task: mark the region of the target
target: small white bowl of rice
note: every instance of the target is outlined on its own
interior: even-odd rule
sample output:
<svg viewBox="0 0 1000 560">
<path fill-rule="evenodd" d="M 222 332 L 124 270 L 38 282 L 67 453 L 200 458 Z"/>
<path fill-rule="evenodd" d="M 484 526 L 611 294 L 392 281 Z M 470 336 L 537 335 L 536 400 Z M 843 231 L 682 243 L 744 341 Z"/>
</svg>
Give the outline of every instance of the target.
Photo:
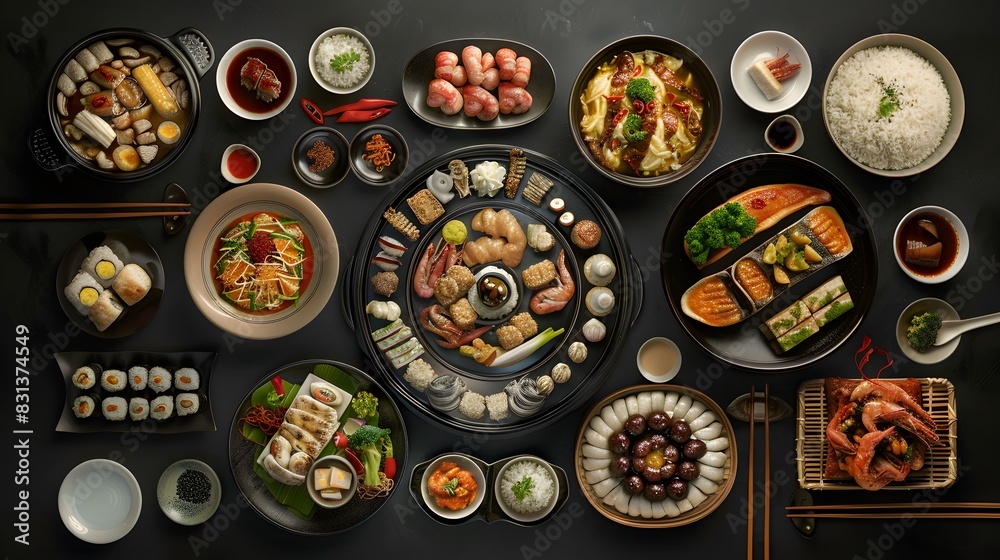
<svg viewBox="0 0 1000 560">
<path fill-rule="evenodd" d="M 367 84 L 374 72 L 375 62 L 374 50 L 369 40 L 357 30 L 347 27 L 335 27 L 319 35 L 312 45 L 309 55 L 309 66 L 311 74 L 318 84 L 329 92 L 340 94 L 349 94 L 357 91 Z"/>
<path fill-rule="evenodd" d="M 551 513 L 556 504 L 559 493 L 559 483 L 555 470 L 550 463 L 538 457 L 527 455 L 521 455 L 511 459 L 500 468 L 495 477 L 495 491 L 497 502 L 505 514 L 516 521 L 526 523 L 537 521 L 542 519 Z"/>
<path fill-rule="evenodd" d="M 833 65 L 823 90 L 823 118 L 827 131 L 837 147 L 850 161 L 873 174 L 889 177 L 907 177 L 926 171 L 941 161 L 954 146 L 961 132 L 965 111 L 964 93 L 957 73 L 944 55 L 931 45 L 915 37 L 899 34 L 880 34 L 854 43 Z"/>
</svg>

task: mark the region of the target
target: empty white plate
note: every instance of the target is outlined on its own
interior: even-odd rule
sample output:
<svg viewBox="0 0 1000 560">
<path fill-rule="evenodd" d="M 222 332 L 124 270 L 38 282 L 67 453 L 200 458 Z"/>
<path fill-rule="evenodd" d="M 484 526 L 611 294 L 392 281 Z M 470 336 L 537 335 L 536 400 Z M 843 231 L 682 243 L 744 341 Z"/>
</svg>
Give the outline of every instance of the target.
<svg viewBox="0 0 1000 560">
<path fill-rule="evenodd" d="M 65 525 L 75 536 L 87 542 L 101 544 L 113 542 L 128 534 L 138 520 L 142 503 L 140 487 L 132 473 L 119 463 L 106 459 L 93 459 L 81 463 L 67 474 L 59 489 L 58 498 L 58 510 Z"/>
</svg>

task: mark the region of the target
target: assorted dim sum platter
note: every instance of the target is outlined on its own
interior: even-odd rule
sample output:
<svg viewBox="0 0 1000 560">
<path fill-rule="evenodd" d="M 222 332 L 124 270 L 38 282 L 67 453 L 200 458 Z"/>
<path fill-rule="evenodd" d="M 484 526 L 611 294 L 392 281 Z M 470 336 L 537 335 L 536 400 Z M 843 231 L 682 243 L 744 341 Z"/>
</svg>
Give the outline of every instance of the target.
<svg viewBox="0 0 1000 560">
<path fill-rule="evenodd" d="M 56 275 L 57 298 L 68 318 L 82 330 L 94 336 L 105 338 L 121 338 L 137 332 L 153 318 L 162 299 L 165 285 L 164 273 L 160 259 L 156 252 L 145 240 L 126 230 L 95 231 L 85 236 L 67 250 L 62 259 Z"/>
<path fill-rule="evenodd" d="M 620 226 L 608 207 L 577 178 L 543 155 L 507 146 L 478 146 L 446 154 L 411 174 L 407 183 L 383 200 L 383 214 L 370 220 L 349 273 L 348 306 L 360 344 L 392 386 L 414 409 L 447 426 L 467 430 L 505 432 L 554 421 L 590 395 L 608 375 L 621 348 L 621 336 L 634 319 L 641 301 L 641 287 Z"/>
<path fill-rule="evenodd" d="M 537 50 L 525 44 L 505 39 L 467 38 L 446 41 L 432 45 L 416 54 L 403 69 L 402 92 L 406 103 L 417 116 L 430 124 L 446 128 L 495 130 L 519 126 L 535 120 L 543 115 L 552 103 L 556 92 L 555 72 L 547 59 Z M 496 72 L 491 84 L 491 68 Z"/>
<path fill-rule="evenodd" d="M 209 388 L 216 356 L 215 352 L 189 352 L 167 353 L 123 351 L 119 352 L 59 352 L 55 357 L 66 383 L 65 404 L 55 431 L 82 433 L 107 431 L 118 432 L 178 433 L 197 431 L 212 431 L 216 430 Z"/>
<path fill-rule="evenodd" d="M 837 177 L 809 160 L 786 154 L 759 154 L 735 160 L 706 175 L 679 203 L 665 231 L 661 251 L 664 256 L 663 281 L 668 300 L 682 327 L 701 347 L 715 357 L 739 368 L 770 372 L 787 371 L 813 363 L 836 349 L 857 329 L 872 303 L 878 274 L 878 258 L 873 231 L 857 199 Z M 736 248 L 710 246 L 704 241 L 720 230 L 736 244 Z"/>
<path fill-rule="evenodd" d="M 237 407 L 229 432 L 229 462 L 237 487 L 251 507 L 265 519 L 289 532 L 307 535 L 334 534 L 351 528 L 370 518 L 386 503 L 399 485 L 407 456 L 408 440 L 402 417 L 388 392 L 367 374 L 348 364 L 325 360 L 307 360 L 282 366 L 256 382 Z M 321 507 L 310 494 L 320 494 L 316 485 L 330 468 L 315 468 L 326 456 L 350 457 L 341 437 L 365 428 L 366 424 L 388 431 L 394 465 L 390 468 L 388 454 L 383 446 L 378 485 L 366 485 L 366 477 L 352 466 L 337 469 L 358 488 L 354 494 L 341 497 L 336 508 Z M 290 441 L 290 446 L 276 445 L 280 437 Z M 268 417 L 276 414 L 273 423 Z"/>
</svg>

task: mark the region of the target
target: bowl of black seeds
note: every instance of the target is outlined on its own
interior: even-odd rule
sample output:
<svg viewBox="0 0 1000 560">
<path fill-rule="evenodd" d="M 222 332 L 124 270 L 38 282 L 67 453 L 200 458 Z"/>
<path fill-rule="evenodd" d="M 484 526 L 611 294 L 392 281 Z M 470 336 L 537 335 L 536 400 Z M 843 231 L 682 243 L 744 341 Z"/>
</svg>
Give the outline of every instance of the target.
<svg viewBox="0 0 1000 560">
<path fill-rule="evenodd" d="M 218 476 L 212 468 L 203 462 L 192 459 L 183 459 L 172 464 L 162 474 L 157 485 L 157 500 L 161 509 L 168 518 L 182 525 L 197 525 L 209 519 L 215 512 L 221 500 L 221 486 Z"/>
</svg>

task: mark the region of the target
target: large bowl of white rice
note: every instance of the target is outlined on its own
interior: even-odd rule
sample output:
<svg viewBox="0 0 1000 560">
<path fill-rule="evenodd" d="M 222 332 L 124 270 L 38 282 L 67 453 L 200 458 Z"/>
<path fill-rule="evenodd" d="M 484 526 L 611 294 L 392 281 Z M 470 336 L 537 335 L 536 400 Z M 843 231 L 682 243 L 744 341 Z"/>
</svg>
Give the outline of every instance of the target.
<svg viewBox="0 0 1000 560">
<path fill-rule="evenodd" d="M 874 174 L 891 177 L 912 176 L 926 171 L 942 160 L 956 143 L 964 121 L 965 105 L 963 89 L 956 72 L 944 55 L 928 43 L 911 36 L 899 34 L 880 34 L 860 41 L 852 46 L 834 63 L 825 85 L 823 95 L 823 118 L 827 130 L 838 149 L 856 165 Z"/>
<path fill-rule="evenodd" d="M 309 59 L 310 72 L 318 84 L 328 91 L 339 94 L 346 94 L 355 92 L 362 88 L 372 77 L 375 65 L 375 57 L 373 48 L 369 40 L 357 30 L 347 27 L 336 27 L 326 31 L 317 37 L 310 50 Z"/>
</svg>

